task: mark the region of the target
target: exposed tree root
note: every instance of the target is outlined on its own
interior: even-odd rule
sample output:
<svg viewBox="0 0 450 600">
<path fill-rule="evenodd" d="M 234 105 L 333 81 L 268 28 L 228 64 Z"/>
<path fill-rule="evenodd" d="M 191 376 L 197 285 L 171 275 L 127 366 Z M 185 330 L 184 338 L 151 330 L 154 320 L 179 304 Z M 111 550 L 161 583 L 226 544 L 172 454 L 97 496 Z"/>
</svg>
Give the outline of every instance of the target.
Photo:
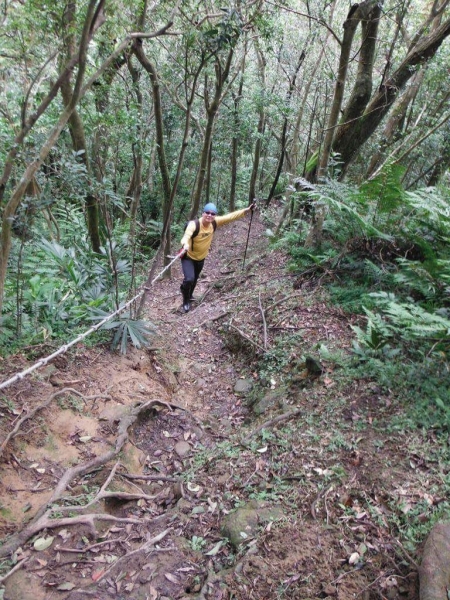
<svg viewBox="0 0 450 600">
<path fill-rule="evenodd" d="M 34 518 L 19 532 L 11 537 L 0 549 L 0 558 L 8 557 L 33 536 L 44 529 L 77 524 L 87 524 L 93 533 L 95 530 L 95 521 L 102 520 L 140 524 L 140 519 L 121 519 L 105 514 L 80 515 L 76 517 L 54 519 L 50 518 L 55 509 L 51 505 L 58 501 L 71 482 L 76 478 L 81 477 L 116 458 L 128 439 L 128 429 L 133 425 L 140 415 L 155 405 L 162 405 L 168 407 L 173 407 L 169 403 L 159 400 L 152 400 L 134 408 L 120 420 L 118 427 L 118 435 L 114 449 L 86 463 L 69 468 L 60 479 L 51 497 L 37 512 Z M 116 466 L 107 479 L 108 484 L 115 472 Z M 107 494 L 104 484 L 99 494 Z M 57 510 L 61 510 L 61 506 Z"/>
<path fill-rule="evenodd" d="M 49 396 L 45 402 L 37 406 L 18 421 L 13 429 L 5 438 L 0 447 L 0 458 L 3 454 L 4 450 L 8 444 L 18 433 L 23 424 L 34 416 L 38 412 L 48 407 L 56 397 L 66 393 L 71 393 L 80 396 L 85 401 L 92 399 L 102 398 L 107 397 L 102 395 L 85 396 L 78 391 L 72 388 L 64 388 Z"/>
<path fill-rule="evenodd" d="M 116 568 L 118 564 L 126 560 L 132 556 L 142 553 L 149 552 L 155 544 L 164 539 L 171 530 L 171 528 L 168 528 L 156 536 L 152 538 L 140 547 L 135 550 L 129 552 L 121 557 L 111 565 L 111 567 L 103 573 L 97 580 L 97 582 L 104 578 L 108 574 L 114 569 Z"/>
</svg>

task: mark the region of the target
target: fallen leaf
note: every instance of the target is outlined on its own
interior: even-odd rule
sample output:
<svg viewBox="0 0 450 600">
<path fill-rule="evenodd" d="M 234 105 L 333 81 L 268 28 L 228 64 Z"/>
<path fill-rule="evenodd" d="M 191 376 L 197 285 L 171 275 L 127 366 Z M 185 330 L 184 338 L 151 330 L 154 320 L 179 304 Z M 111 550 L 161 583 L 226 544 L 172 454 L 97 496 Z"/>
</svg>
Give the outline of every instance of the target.
<svg viewBox="0 0 450 600">
<path fill-rule="evenodd" d="M 355 553 L 352 553 L 348 560 L 349 564 L 352 565 L 358 562 L 360 558 L 360 556 L 358 552 L 353 552 Z"/>
<path fill-rule="evenodd" d="M 157 600 L 158 596 L 158 593 L 156 589 L 151 586 L 149 588 L 149 597 L 148 595 L 149 600 Z"/>
<path fill-rule="evenodd" d="M 37 562 L 43 567 L 47 566 L 48 562 L 46 560 L 37 558 Z"/>
<path fill-rule="evenodd" d="M 268 448 L 268 446 L 264 446 L 264 447 L 257 449 L 258 454 L 259 453 L 263 453 L 267 452 Z"/>
<path fill-rule="evenodd" d="M 59 585 L 56 589 L 60 591 L 69 591 L 74 589 L 76 585 L 70 582 L 66 582 L 64 583 Z"/>
<path fill-rule="evenodd" d="M 211 550 L 205 553 L 205 555 L 209 556 L 213 556 L 217 555 L 224 543 L 223 539 L 222 541 L 221 539 Z"/>
<path fill-rule="evenodd" d="M 173 575 L 169 573 L 165 573 L 165 578 L 171 582 L 175 584 L 179 584 L 179 582 L 178 578 Z"/>
<path fill-rule="evenodd" d="M 105 573 L 105 569 L 101 569 L 93 572 L 91 577 L 94 582 L 98 581 L 104 574 Z"/>
<path fill-rule="evenodd" d="M 85 443 L 86 443 L 92 439 L 92 436 L 80 436 L 79 439 L 80 442 Z"/>
<path fill-rule="evenodd" d="M 46 538 L 39 538 L 35 540 L 33 546 L 36 551 L 43 551 L 50 547 L 51 546 L 54 539 L 53 535 Z"/>
</svg>

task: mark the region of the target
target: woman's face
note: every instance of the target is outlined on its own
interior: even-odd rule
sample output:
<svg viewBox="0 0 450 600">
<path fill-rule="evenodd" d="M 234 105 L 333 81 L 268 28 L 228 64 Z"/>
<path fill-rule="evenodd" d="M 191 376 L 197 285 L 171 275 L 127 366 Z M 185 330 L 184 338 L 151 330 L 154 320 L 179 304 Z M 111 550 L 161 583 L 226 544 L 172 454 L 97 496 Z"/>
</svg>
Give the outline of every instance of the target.
<svg viewBox="0 0 450 600">
<path fill-rule="evenodd" d="M 204 211 L 202 214 L 203 223 L 208 224 L 213 222 L 216 215 L 217 214 L 211 211 Z"/>
</svg>

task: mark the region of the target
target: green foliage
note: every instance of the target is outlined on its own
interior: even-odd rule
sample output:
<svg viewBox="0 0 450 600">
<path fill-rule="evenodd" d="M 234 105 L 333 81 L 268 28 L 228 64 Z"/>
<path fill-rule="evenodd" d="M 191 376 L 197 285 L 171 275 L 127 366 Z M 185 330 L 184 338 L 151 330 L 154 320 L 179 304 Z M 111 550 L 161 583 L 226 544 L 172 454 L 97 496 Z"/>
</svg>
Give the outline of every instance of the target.
<svg viewBox="0 0 450 600">
<path fill-rule="evenodd" d="M 117 319 L 107 322 L 100 327 L 102 329 L 115 331 L 111 346 L 113 350 L 119 347 L 121 354 L 126 354 L 128 339 L 130 339 L 134 346 L 138 348 L 149 345 L 149 336 L 155 333 L 155 327 L 152 323 L 141 320 L 134 320 L 129 312 L 124 312 L 119 315 Z M 95 320 L 101 320 L 108 316 L 109 313 L 97 308 L 92 310 L 93 315 L 90 319 Z"/>
<path fill-rule="evenodd" d="M 190 541 L 190 545 L 193 551 L 200 552 L 203 550 L 207 543 L 207 542 L 203 537 L 194 535 Z"/>
<path fill-rule="evenodd" d="M 380 173 L 370 180 L 363 183 L 359 189 L 355 199 L 362 204 L 369 205 L 373 214 L 374 221 L 384 215 L 393 214 L 396 210 L 404 205 L 406 194 L 401 183 L 405 170 L 403 166 L 399 165 L 387 164 Z"/>
</svg>

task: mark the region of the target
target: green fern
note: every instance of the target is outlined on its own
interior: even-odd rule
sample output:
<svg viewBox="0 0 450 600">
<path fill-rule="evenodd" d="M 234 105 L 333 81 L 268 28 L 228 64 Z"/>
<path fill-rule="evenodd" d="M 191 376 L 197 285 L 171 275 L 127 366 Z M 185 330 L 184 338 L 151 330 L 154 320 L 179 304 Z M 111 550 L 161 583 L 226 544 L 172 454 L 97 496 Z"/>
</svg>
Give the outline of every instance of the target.
<svg viewBox="0 0 450 600">
<path fill-rule="evenodd" d="M 131 318 L 130 312 L 124 312 L 115 320 L 109 321 L 102 325 L 100 329 L 109 330 L 115 330 L 111 345 L 113 350 L 119 348 L 122 354 L 126 354 L 128 341 L 130 339 L 133 345 L 137 348 L 144 347 L 149 345 L 149 336 L 154 335 L 156 331 L 156 327 L 153 323 L 140 320 L 135 320 Z M 90 311 L 93 313 L 90 320 L 101 320 L 108 316 L 108 313 L 98 308 L 94 308 Z"/>
<path fill-rule="evenodd" d="M 405 171 L 404 167 L 399 165 L 387 164 L 373 179 L 369 180 L 362 184 L 359 191 L 359 195 L 369 202 L 376 202 L 376 207 L 375 216 L 392 212 L 404 205 L 406 195 L 401 182 Z"/>
</svg>

